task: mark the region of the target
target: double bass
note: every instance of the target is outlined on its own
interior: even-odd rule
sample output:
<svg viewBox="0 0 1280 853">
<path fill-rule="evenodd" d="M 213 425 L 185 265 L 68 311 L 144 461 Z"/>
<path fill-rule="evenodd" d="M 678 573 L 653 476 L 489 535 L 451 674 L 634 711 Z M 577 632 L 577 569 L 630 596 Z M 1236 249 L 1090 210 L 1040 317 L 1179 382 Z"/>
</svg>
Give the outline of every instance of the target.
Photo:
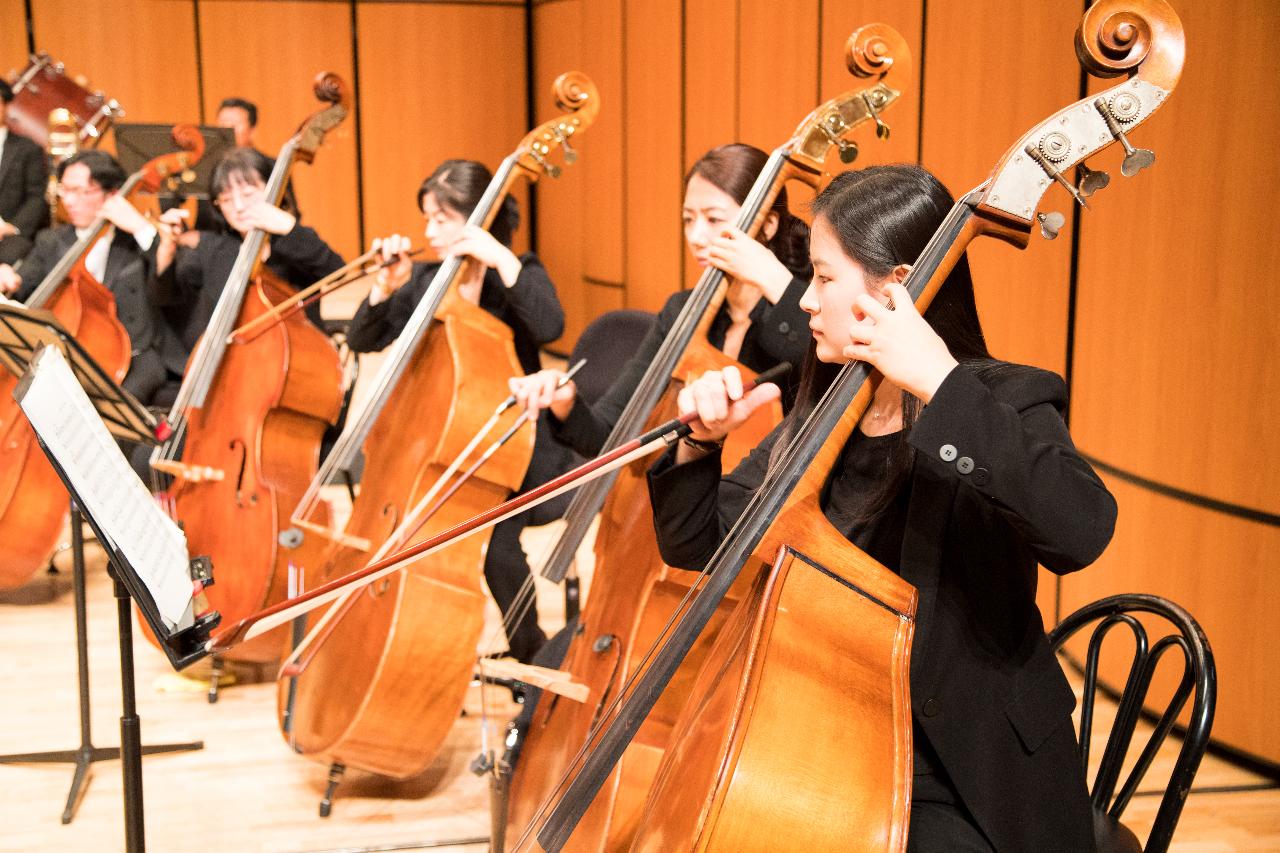
<svg viewBox="0 0 1280 853">
<path fill-rule="evenodd" d="M 318 466 L 321 440 L 326 429 L 337 421 L 342 401 L 342 373 L 336 349 L 326 335 L 297 312 L 251 340 L 229 341 L 230 333 L 292 295 L 294 289 L 261 265 L 266 233 L 255 228 L 246 235 L 207 328 L 190 359 L 178 395 L 167 419 L 173 435 L 151 455 L 152 468 L 173 478 L 164 497 L 171 514 L 184 525 L 191 553 L 211 558 L 218 582 L 207 590 L 208 604 L 228 618 L 250 613 L 286 597 L 288 559 L 277 538 Z M 266 201 L 279 205 L 294 163 L 312 161 L 326 133 L 341 122 L 348 112 L 349 96 L 345 83 L 333 73 L 322 73 L 315 79 L 314 94 L 323 104 L 282 147 L 266 186 Z M 283 633 L 237 649 L 228 659 L 262 662 L 277 661 L 284 647 Z"/>
<path fill-rule="evenodd" d="M 800 423 L 706 569 L 699 594 L 647 668 L 597 732 L 583 760 L 516 849 L 559 850 L 571 842 L 575 827 L 652 708 L 742 572 L 761 570 L 719 636 L 699 673 L 647 801 L 632 850 L 772 851 L 783 838 L 789 847 L 814 851 L 906 849 L 912 783 L 909 666 L 918 590 L 849 543 L 822 513 L 821 500 L 828 479 L 872 398 L 876 375 L 864 362 L 846 364 L 810 416 Z M 1080 201 L 1080 189 L 1063 173 L 1117 141 L 1126 149 L 1126 176 L 1151 163 L 1151 153 L 1132 148 L 1126 135 L 1164 104 L 1180 76 L 1184 50 L 1182 28 L 1164 0 L 1101 0 L 1086 13 L 1076 36 L 1077 54 L 1087 70 L 1101 77 L 1128 76 L 1128 80 L 1068 106 L 1026 132 L 1004 155 L 986 181 L 955 203 L 903 283 L 922 314 L 971 241 L 986 235 L 1025 249 L 1038 222 L 1046 238 L 1054 232 L 1052 214 L 1036 213 L 1041 197 L 1055 181 Z"/>
<path fill-rule="evenodd" d="M 397 779 L 409 778 L 428 767 L 459 713 L 470 681 L 483 622 L 484 595 L 480 577 L 486 537 L 478 537 L 418 563 L 334 606 L 301 671 L 286 668 L 278 689 L 281 731 L 295 751 L 334 765 L 333 784 L 348 765 Z M 345 574 L 369 561 L 372 552 L 389 539 L 405 519 L 410 506 L 441 486 L 443 476 L 507 391 L 507 377 L 520 370 L 509 326 L 459 295 L 464 268 L 476 262 L 455 255 L 443 261 L 375 378 L 370 403 L 349 423 L 294 514 L 295 541 L 325 543 L 321 559 L 299 563 L 309 586 Z M 517 179 L 560 174 L 550 155 L 563 148 L 570 163 L 571 142 L 592 125 L 600 109 L 597 89 L 583 73 L 563 73 L 552 86 L 561 114 L 532 130 L 502 162 L 467 224 L 488 229 Z M 523 481 L 535 438 L 530 428 L 508 443 L 443 504 L 416 536 L 428 536 L 501 502 Z M 361 488 L 344 529 L 331 531 L 312 517 L 320 489 L 363 450 L 365 461 Z M 512 410 L 498 426 L 509 426 L 519 413 Z"/>
<path fill-rule="evenodd" d="M 49 561 L 70 515 L 66 491 L 35 440 L 35 436 L 11 395 L 17 379 L 5 371 L 0 378 L 0 590 L 20 586 Z M 108 220 L 99 217 L 65 254 L 24 303 L 30 309 L 49 311 L 115 381 L 122 381 L 129 369 L 132 349 L 128 333 L 118 318 L 113 293 L 86 270 L 84 260 L 108 229 Z M 204 151 L 203 137 L 193 125 L 179 125 L 173 129 L 173 138 L 180 150 L 154 158 L 127 179 L 119 192 L 132 203 L 141 192 L 157 193 L 168 176 L 180 174 L 199 161 Z"/>
<path fill-rule="evenodd" d="M 597 510 L 601 517 L 595 545 L 595 572 L 590 593 L 562 668 L 590 688 L 588 700 L 579 703 L 553 694 L 543 694 L 514 762 L 510 753 L 499 768 L 505 774 L 513 762 L 507 829 L 516 838 L 552 790 L 606 706 L 637 669 L 688 589 L 689 573 L 665 568 L 657 550 L 646 480 L 647 460 L 640 460 L 619 472 L 616 483 L 605 477 L 579 490 L 566 514 L 566 528 L 542 573 L 553 581 L 563 576 Z M 754 237 L 785 183 L 794 180 L 815 188 L 822 182 L 831 150 L 838 149 L 846 163 L 856 155 L 857 145 L 848 139 L 855 129 L 873 122 L 882 138 L 887 130 L 879 115 L 897 101 L 911 76 L 909 52 L 902 37 L 890 27 L 874 23 L 852 33 L 846 44 L 846 64 L 851 74 L 870 83 L 819 105 L 801 121 L 791 136 L 773 151 L 743 205 L 736 226 Z M 734 364 L 749 382 L 755 375 L 709 343 L 708 330 L 729 288 L 741 286 L 713 267 L 706 270 L 612 432 L 605 450 L 614 448 L 675 412 L 675 396 L 685 378 Z M 573 838 L 574 850 L 613 850 L 630 842 L 644 799 L 697 666 L 692 660 L 678 677 L 682 688 L 670 690 L 656 707 Z M 744 427 L 729 436 L 723 454 L 728 465 L 743 457 L 781 420 L 781 406 L 776 403 L 757 411 Z M 704 642 L 693 657 L 705 654 L 710 642 Z"/>
</svg>

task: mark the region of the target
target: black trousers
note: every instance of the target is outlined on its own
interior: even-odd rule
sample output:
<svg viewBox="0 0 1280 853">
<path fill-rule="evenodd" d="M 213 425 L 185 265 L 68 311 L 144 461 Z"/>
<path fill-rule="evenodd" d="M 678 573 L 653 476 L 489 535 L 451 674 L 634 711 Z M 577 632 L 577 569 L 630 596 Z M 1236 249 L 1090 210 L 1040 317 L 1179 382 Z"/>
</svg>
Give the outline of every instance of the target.
<svg viewBox="0 0 1280 853">
<path fill-rule="evenodd" d="M 503 615 L 511 655 L 526 664 L 546 642 L 546 636 L 538 624 L 537 609 L 528 560 L 519 540 L 520 533 L 528 524 L 528 512 L 495 525 L 492 532 L 484 564 L 484 575 L 490 590 Z M 520 597 L 520 589 L 529 584 L 525 595 Z"/>
</svg>

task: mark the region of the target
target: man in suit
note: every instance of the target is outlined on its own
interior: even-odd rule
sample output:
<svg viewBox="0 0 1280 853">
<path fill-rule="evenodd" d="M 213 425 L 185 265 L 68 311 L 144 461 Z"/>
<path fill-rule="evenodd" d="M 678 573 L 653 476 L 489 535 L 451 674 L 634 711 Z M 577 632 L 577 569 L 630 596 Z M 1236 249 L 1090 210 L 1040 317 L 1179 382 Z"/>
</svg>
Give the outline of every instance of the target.
<svg viewBox="0 0 1280 853">
<path fill-rule="evenodd" d="M 0 79 L 0 264 L 14 264 L 31 250 L 32 240 L 39 229 L 47 223 L 49 211 L 45 198 L 48 169 L 45 154 L 35 142 L 9 131 L 6 123 L 8 106 L 14 100 L 14 93 L 8 83 Z"/>
<path fill-rule="evenodd" d="M 83 259 L 88 272 L 113 292 L 118 317 L 130 336 L 133 359 L 122 386 L 145 404 L 164 405 L 169 401 L 155 398 L 159 391 L 167 386 L 171 371 L 180 376 L 185 366 L 182 351 L 154 303 L 155 257 L 159 242 L 156 229 L 118 191 L 127 178 L 119 164 L 107 153 L 90 149 L 74 155 L 58 166 L 59 193 L 70 223 L 42 231 L 35 238 L 34 247 L 18 269 L 0 264 L 0 292 L 9 293 L 24 301 L 82 236 L 86 235 L 96 219 L 104 218 L 111 226 Z"/>
<path fill-rule="evenodd" d="M 258 120 L 258 108 L 253 102 L 237 97 L 227 97 L 221 103 L 215 120 L 218 127 L 228 128 L 233 131 L 236 146 L 242 148 L 251 148 L 268 158 L 274 165 L 274 159 L 268 154 L 257 149 L 255 137 Z M 291 179 L 286 185 L 284 197 L 281 207 L 301 219 Z"/>
</svg>

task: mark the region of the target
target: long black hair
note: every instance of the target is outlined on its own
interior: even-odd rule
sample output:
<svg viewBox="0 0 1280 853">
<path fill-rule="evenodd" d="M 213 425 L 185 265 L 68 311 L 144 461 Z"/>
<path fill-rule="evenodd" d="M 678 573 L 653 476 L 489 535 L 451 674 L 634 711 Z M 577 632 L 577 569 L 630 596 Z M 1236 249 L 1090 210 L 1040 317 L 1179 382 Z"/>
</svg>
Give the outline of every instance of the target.
<svg viewBox="0 0 1280 853">
<path fill-rule="evenodd" d="M 439 205 L 461 215 L 465 218 L 469 217 L 479 203 L 492 179 L 492 175 L 484 165 L 475 161 L 460 159 L 451 159 L 443 162 L 424 181 L 417 193 L 417 203 L 420 210 L 424 198 L 429 193 L 433 195 Z M 519 206 L 512 196 L 506 195 L 489 229 L 493 237 L 506 247 L 510 247 L 513 235 L 519 224 Z"/>
<path fill-rule="evenodd" d="M 900 264 L 914 264 L 952 207 L 952 196 L 933 174 L 914 164 L 881 165 L 840 174 L 820 193 L 811 206 L 815 221 L 820 218 L 831 226 L 845 255 L 862 266 L 869 281 L 884 281 Z M 993 364 L 980 324 L 967 257 L 962 254 L 923 316 L 959 362 L 984 365 Z M 860 526 L 873 520 L 893 502 L 909 476 L 916 457 L 907 437 L 920 412 L 920 400 L 904 390 L 902 404 L 903 427 L 891 449 L 888 468 L 879 488 L 859 507 L 852 518 L 833 520 L 842 525 Z M 796 405 L 789 414 L 775 449 L 775 458 L 832 383 L 842 366 L 818 361 L 812 340 L 799 380 Z"/>
<path fill-rule="evenodd" d="M 711 149 L 694 163 L 685 178 L 685 184 L 695 176 L 701 177 L 734 199 L 739 206 L 743 205 L 768 159 L 768 154 L 748 144 L 731 143 Z M 764 243 L 792 273 L 806 280 L 811 273 L 808 255 L 809 228 L 805 222 L 790 211 L 785 187 L 778 194 L 770 210 L 777 215 L 777 227 L 772 237 Z"/>
</svg>

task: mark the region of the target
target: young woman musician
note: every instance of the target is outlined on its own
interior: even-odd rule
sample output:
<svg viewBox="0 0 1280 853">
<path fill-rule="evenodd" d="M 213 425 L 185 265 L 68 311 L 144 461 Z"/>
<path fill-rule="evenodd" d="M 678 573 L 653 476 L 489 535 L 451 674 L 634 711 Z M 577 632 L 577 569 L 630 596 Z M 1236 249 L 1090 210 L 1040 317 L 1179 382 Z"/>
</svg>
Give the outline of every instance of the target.
<svg viewBox="0 0 1280 853">
<path fill-rule="evenodd" d="M 449 160 L 441 164 L 420 186 L 416 199 L 426 221 L 425 238 L 437 256 L 464 255 L 474 259 L 469 279 L 460 282 L 460 294 L 511 327 L 515 351 L 522 367 L 529 372 L 540 370 L 539 348 L 561 336 L 565 317 L 554 286 L 538 258 L 532 252 L 517 256 L 509 246 L 520 216 L 515 200 L 508 196 L 489 230 L 465 224 L 492 179 L 488 169 L 477 161 Z M 401 332 L 439 267 L 439 262 L 411 264 L 407 257 L 408 239 L 397 234 L 375 243 L 387 261 L 399 257 L 399 262 L 380 271 L 367 300 L 358 308 L 348 332 L 347 343 L 356 352 L 379 351 L 392 343 Z M 486 581 L 505 618 L 513 608 L 519 591 L 531 572 L 518 538 L 529 520 L 526 514 L 496 525 L 483 564 Z M 561 472 L 568 461 L 566 451 L 555 443 L 543 422 L 539 421 L 534 455 L 520 491 L 537 486 Z M 527 662 L 547 640 L 537 623 L 536 608 L 529 607 L 516 624 L 506 626 L 511 656 Z"/>
<path fill-rule="evenodd" d="M 243 238 L 253 228 L 261 229 L 271 235 L 266 266 L 279 278 L 299 288 L 307 286 L 343 266 L 343 259 L 312 229 L 299 223 L 296 216 L 265 201 L 264 194 L 273 163 L 254 149 L 242 148 L 229 151 L 215 168 L 210 182 L 215 206 L 225 225 L 217 230 L 197 232 L 179 245 L 185 212 L 178 209 L 169 210 L 160 218 L 162 240 L 156 257 L 159 271 L 157 298 L 189 355 L 208 324 L 224 284 L 228 280 Z M 319 326 L 319 306 L 315 302 L 307 307 L 307 317 Z"/>
<path fill-rule="evenodd" d="M 922 590 L 910 670 L 915 749 L 909 851 L 1086 851 L 1094 849 L 1089 802 L 1072 726 L 1073 694 L 1049 648 L 1035 600 L 1038 563 L 1061 575 L 1091 564 L 1110 541 L 1117 507 L 1111 494 L 1074 448 L 1065 424 L 1066 387 L 1058 375 L 994 360 L 987 351 L 977 314 L 967 261 L 962 258 L 922 318 L 900 283 L 952 205 L 947 192 L 933 176 L 916 166 L 884 166 L 839 175 L 815 202 L 811 250 L 815 278 L 801 300 L 813 337 L 794 410 L 738 468 L 722 478 L 718 444 L 759 404 L 779 391 L 764 385 L 744 395 L 737 371 L 708 373 L 681 391 L 680 411 L 699 413 L 692 434 L 652 468 L 650 486 L 662 556 L 673 566 L 701 569 L 762 481 L 771 459 L 815 405 L 841 364 L 857 358 L 873 365 L 884 378 L 827 486 L 823 513 L 852 543 Z"/>
<path fill-rule="evenodd" d="M 708 333 L 712 344 L 758 373 L 782 362 L 801 363 L 807 344 L 804 314 L 798 302 L 807 284 L 807 226 L 789 211 L 785 189 L 779 193 L 756 241 L 732 226 L 768 155 L 749 145 L 734 143 L 711 149 L 694 164 L 687 176 L 682 214 L 688 247 L 700 267 L 716 266 L 735 280 Z M 647 338 L 605 395 L 592 406 L 578 404 L 576 386 L 570 381 L 557 389 L 564 372 L 548 369 L 510 382 L 519 403 L 532 411 L 550 408 L 554 436 L 585 457 L 597 455 L 691 293 L 681 290 L 668 298 Z"/>
</svg>

